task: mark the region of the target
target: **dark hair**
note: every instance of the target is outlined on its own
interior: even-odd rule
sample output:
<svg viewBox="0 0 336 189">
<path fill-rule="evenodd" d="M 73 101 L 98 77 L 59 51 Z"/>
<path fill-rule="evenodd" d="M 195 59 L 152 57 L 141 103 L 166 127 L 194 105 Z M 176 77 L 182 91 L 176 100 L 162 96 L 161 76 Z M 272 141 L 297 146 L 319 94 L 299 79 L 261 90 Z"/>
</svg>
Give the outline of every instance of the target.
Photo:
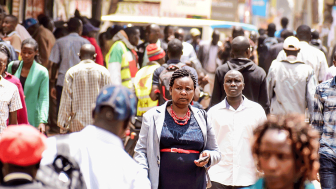
<svg viewBox="0 0 336 189">
<path fill-rule="evenodd" d="M 232 39 L 234 39 L 236 37 L 241 36 L 245 36 L 245 33 L 243 32 L 245 32 L 243 28 L 239 26 L 235 26 L 232 31 Z"/>
<path fill-rule="evenodd" d="M 182 55 L 183 46 L 181 41 L 175 38 L 176 39 L 172 39 L 168 44 L 167 51 L 168 52 L 170 53 L 172 57 L 176 57 L 180 55 L 181 53 Z"/>
<path fill-rule="evenodd" d="M 109 27 L 106 31 L 107 35 L 107 39 L 109 39 L 109 40 L 113 38 L 113 36 L 119 32 L 121 30 L 123 30 L 123 27 L 119 25 L 115 24 L 117 25 L 112 26 L 114 27 Z"/>
<path fill-rule="evenodd" d="M 48 24 L 53 20 L 51 18 L 45 15 L 43 17 L 42 15 L 39 19 L 39 24 L 43 25 L 45 28 L 48 28 Z"/>
<path fill-rule="evenodd" d="M 281 21 L 281 26 L 284 28 L 286 28 L 288 24 L 289 21 L 287 17 L 285 17 L 281 18 L 281 19 L 280 23 Z"/>
<path fill-rule="evenodd" d="M 167 34 L 170 28 L 172 28 L 172 26 L 170 25 L 168 25 L 164 27 L 164 34 Z"/>
<path fill-rule="evenodd" d="M 186 77 L 190 77 L 192 80 L 194 84 L 194 89 L 196 89 L 196 82 L 197 84 L 196 78 L 189 70 L 183 69 L 179 69 L 175 71 L 174 72 L 170 80 L 169 86 L 172 87 L 173 87 L 174 83 L 176 79 Z"/>
<path fill-rule="evenodd" d="M 4 19 L 8 17 L 14 20 L 12 21 L 16 24 L 20 23 L 19 22 L 17 17 L 13 15 L 6 15 L 4 18 Z"/>
<path fill-rule="evenodd" d="M 27 38 L 29 39 L 26 39 L 22 42 L 21 49 L 25 46 L 23 45 L 29 44 L 33 46 L 34 47 L 34 51 L 38 51 L 39 50 L 38 48 L 38 44 L 35 39 L 31 38 Z M 36 62 L 37 62 L 41 64 L 41 62 L 38 54 L 36 54 L 34 58 Z"/>
<path fill-rule="evenodd" d="M 294 36 L 294 33 L 291 31 L 286 29 L 282 31 L 280 35 L 281 35 L 281 38 L 285 39 L 291 36 Z"/>
<path fill-rule="evenodd" d="M 299 187 L 293 187 L 296 188 L 302 188 L 304 181 L 308 179 L 313 181 L 313 173 L 318 170 L 319 166 L 318 153 L 319 144 L 318 140 L 319 136 L 317 131 L 312 128 L 309 124 L 305 123 L 305 116 L 298 114 L 288 114 L 284 116 L 282 115 L 274 115 L 268 116 L 268 120 L 262 124 L 257 127 L 254 131 L 254 138 L 252 148 L 252 152 L 254 157 L 258 162 L 258 157 L 260 153 L 260 146 L 262 138 L 267 131 L 272 129 L 279 130 L 284 130 L 289 132 L 288 138 L 291 142 L 292 147 L 292 151 L 294 155 L 296 169 L 297 171 L 304 170 L 298 183 Z"/>
<path fill-rule="evenodd" d="M 300 25 L 297 29 L 297 37 L 300 41 L 304 40 L 306 41 L 310 41 L 311 37 L 311 28 L 307 25 Z"/>
<path fill-rule="evenodd" d="M 70 18 L 68 22 L 68 29 L 69 33 L 78 32 L 82 26 L 83 25 L 81 20 L 77 18 Z"/>
<path fill-rule="evenodd" d="M 311 33 L 312 39 L 319 39 L 319 32 L 317 30 L 313 29 L 312 28 Z"/>
<path fill-rule="evenodd" d="M 274 37 L 274 34 L 276 30 L 276 25 L 274 23 L 270 23 L 268 26 L 267 31 L 267 35 L 270 37 Z"/>
<path fill-rule="evenodd" d="M 132 35 L 135 35 L 139 30 L 139 28 L 135 27 L 128 27 L 125 29 L 124 30 L 128 37 Z"/>
<path fill-rule="evenodd" d="M 68 35 L 68 29 L 66 27 L 62 27 L 60 28 L 56 28 L 56 29 L 53 34 L 54 34 L 55 38 L 58 39 L 67 35 Z"/>
<path fill-rule="evenodd" d="M 6 55 L 7 57 L 7 65 L 10 61 L 11 54 L 10 51 L 6 46 L 7 45 L 1 44 L 0 45 L 0 52 Z"/>
</svg>

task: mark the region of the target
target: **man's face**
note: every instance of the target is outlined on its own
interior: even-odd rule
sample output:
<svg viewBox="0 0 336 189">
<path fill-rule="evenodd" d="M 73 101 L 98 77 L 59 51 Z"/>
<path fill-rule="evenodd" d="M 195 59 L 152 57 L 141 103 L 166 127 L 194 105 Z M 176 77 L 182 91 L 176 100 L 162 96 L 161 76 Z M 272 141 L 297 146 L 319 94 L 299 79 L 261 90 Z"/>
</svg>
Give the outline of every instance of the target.
<svg viewBox="0 0 336 189">
<path fill-rule="evenodd" d="M 3 25 L 2 23 L 3 31 L 6 35 L 7 34 L 15 30 L 16 25 L 13 19 L 9 17 L 6 17 L 4 20 Z"/>
<path fill-rule="evenodd" d="M 149 31 L 148 42 L 152 44 L 157 42 L 158 38 L 158 31 L 155 29 L 150 29 Z"/>
<path fill-rule="evenodd" d="M 2 53 L 0 53 L 0 74 L 1 76 L 4 72 L 7 66 L 7 60 L 8 60 L 6 56 Z"/>
<path fill-rule="evenodd" d="M 173 39 L 174 37 L 174 30 L 171 28 L 169 28 L 167 32 L 165 34 L 165 36 L 164 36 L 167 41 L 171 41 L 168 39 Z"/>
<path fill-rule="evenodd" d="M 140 39 L 140 31 L 138 30 L 135 31 L 137 32 L 133 35 L 131 35 L 129 40 L 130 42 L 133 46 L 137 46 Z"/>
<path fill-rule="evenodd" d="M 241 74 L 234 72 L 233 72 L 225 75 L 224 82 L 224 89 L 228 97 L 237 97 L 241 95 L 242 95 L 242 90 L 243 90 L 245 85 L 242 78 Z"/>
<path fill-rule="evenodd" d="M 212 39 L 212 43 L 213 45 L 217 45 L 220 38 L 221 37 L 217 34 L 213 34 Z"/>
<path fill-rule="evenodd" d="M 265 180 L 268 186 L 272 186 L 274 188 L 292 188 L 290 187 L 295 181 L 296 177 L 295 172 L 296 172 L 295 167 L 295 161 L 294 156 L 292 150 L 291 142 L 288 138 L 289 134 L 288 131 L 273 129 L 267 131 L 262 138 L 260 146 L 260 151 L 258 156 L 260 168 L 264 173 Z"/>
</svg>

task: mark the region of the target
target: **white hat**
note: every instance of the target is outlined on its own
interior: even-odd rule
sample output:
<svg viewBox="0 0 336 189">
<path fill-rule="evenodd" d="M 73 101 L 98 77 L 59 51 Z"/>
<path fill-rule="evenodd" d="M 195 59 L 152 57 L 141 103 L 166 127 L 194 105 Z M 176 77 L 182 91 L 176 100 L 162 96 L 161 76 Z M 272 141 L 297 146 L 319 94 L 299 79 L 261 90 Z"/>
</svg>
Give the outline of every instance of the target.
<svg viewBox="0 0 336 189">
<path fill-rule="evenodd" d="M 289 36 L 291 37 L 286 38 L 284 42 L 283 47 L 285 50 L 294 51 L 296 51 L 300 49 L 300 44 L 299 40 L 295 37 L 293 36 Z"/>
<path fill-rule="evenodd" d="M 193 36 L 197 36 L 201 34 L 201 33 L 197 28 L 193 28 L 190 30 L 190 34 Z"/>
</svg>

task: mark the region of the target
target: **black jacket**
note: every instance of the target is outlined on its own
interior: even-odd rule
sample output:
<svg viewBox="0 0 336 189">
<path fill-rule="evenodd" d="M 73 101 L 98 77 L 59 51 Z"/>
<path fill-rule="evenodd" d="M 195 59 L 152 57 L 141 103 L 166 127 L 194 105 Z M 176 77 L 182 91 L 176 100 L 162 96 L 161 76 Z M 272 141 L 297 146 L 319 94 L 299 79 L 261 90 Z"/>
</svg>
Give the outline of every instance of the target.
<svg viewBox="0 0 336 189">
<path fill-rule="evenodd" d="M 283 50 L 283 43 L 280 43 L 276 44 L 270 47 L 270 48 L 266 54 L 262 55 L 267 57 L 265 57 L 265 61 L 263 63 L 259 63 L 259 66 L 265 70 L 266 74 L 268 74 L 268 71 L 271 65 L 272 61 L 276 59 L 280 51 Z"/>
<path fill-rule="evenodd" d="M 243 75 L 245 83 L 244 89 L 242 93 L 248 99 L 258 103 L 262 106 L 267 114 L 269 113 L 269 104 L 267 95 L 266 74 L 264 70 L 258 66 L 252 61 L 248 59 L 244 59 L 238 58 L 240 59 L 232 59 L 224 64 L 218 67 L 216 71 L 214 86 L 211 102 L 211 106 L 215 105 L 222 101 L 226 96 L 226 92 L 225 94 L 223 83 L 224 85 L 224 77 L 226 73 L 230 70 L 236 70 L 240 71 Z"/>
</svg>

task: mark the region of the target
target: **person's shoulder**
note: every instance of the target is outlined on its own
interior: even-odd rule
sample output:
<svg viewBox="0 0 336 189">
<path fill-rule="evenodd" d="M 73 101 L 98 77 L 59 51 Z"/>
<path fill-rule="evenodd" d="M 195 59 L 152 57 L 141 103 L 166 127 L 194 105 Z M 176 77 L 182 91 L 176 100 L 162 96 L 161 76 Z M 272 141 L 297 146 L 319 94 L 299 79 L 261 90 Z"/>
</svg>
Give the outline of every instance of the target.
<svg viewBox="0 0 336 189">
<path fill-rule="evenodd" d="M 9 81 L 3 78 L 0 80 L 0 83 L 7 88 L 5 89 L 7 90 L 11 90 L 12 91 L 16 89 L 17 91 L 17 89 L 16 85 Z"/>
<path fill-rule="evenodd" d="M 208 113 L 208 115 L 212 114 L 221 108 L 222 108 L 223 104 L 221 104 L 225 101 L 223 99 L 222 101 L 215 105 L 210 108 L 207 113 Z"/>
<path fill-rule="evenodd" d="M 328 80 L 324 81 L 318 85 L 317 85 L 316 89 L 318 90 L 322 90 L 326 89 L 331 88 L 331 84 L 335 78 L 334 76 L 333 78 L 332 78 Z"/>
<path fill-rule="evenodd" d="M 254 111 L 256 110 L 259 111 L 263 111 L 264 113 L 264 110 L 262 106 L 258 103 L 248 99 L 245 97 L 244 102 L 249 107 Z"/>
<path fill-rule="evenodd" d="M 41 73 L 46 74 L 48 75 L 49 73 L 47 69 L 48 68 L 46 68 L 42 65 L 40 63 L 36 62 L 36 66 L 35 64 L 36 67 Z"/>
<path fill-rule="evenodd" d="M 258 72 L 258 75 L 262 76 L 266 76 L 266 73 L 264 69 L 254 63 L 255 65 L 255 72 Z"/>
<path fill-rule="evenodd" d="M 229 71 L 229 68 L 227 62 L 223 64 L 217 67 L 219 68 L 216 69 L 216 74 L 217 72 L 220 73 L 225 73 Z"/>
</svg>

